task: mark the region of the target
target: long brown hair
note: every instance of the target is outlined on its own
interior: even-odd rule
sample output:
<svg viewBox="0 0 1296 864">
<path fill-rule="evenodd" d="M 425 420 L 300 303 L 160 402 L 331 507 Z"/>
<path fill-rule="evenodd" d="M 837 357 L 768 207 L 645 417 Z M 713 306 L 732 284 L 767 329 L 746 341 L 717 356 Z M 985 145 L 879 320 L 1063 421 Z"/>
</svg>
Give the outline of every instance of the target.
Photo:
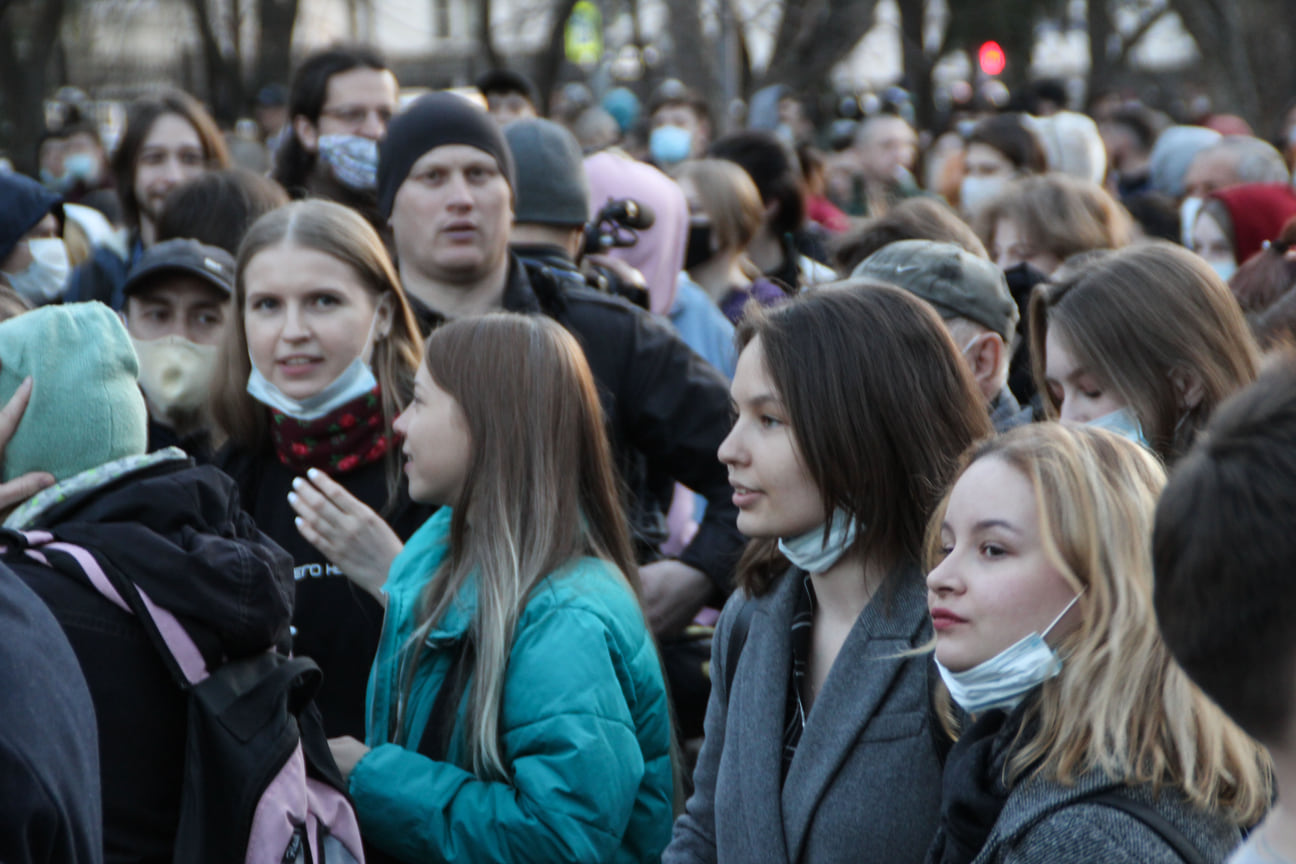
<svg viewBox="0 0 1296 864">
<path fill-rule="evenodd" d="M 1258 375 L 1259 351 L 1236 301 L 1227 286 L 1199 256 L 1170 243 L 1155 241 L 1105 254 L 1081 266 L 1067 267 L 1059 281 L 1037 288 L 1030 305 L 1031 358 L 1036 385 L 1050 420 L 1058 418 L 1061 402 L 1048 390 L 1046 338 L 1051 327 L 1064 339 L 1077 363 L 1107 387 L 1113 388 L 1139 419 L 1149 444 L 1169 464 L 1183 453 L 1219 403 Z M 1190 373 L 1201 381 L 1202 397 L 1198 404 L 1184 411 L 1172 375 Z"/>
<path fill-rule="evenodd" d="M 850 553 L 891 567 L 904 561 L 919 562 L 927 518 L 956 467 L 959 456 L 970 443 L 993 432 L 985 402 L 943 323 L 931 307 L 897 288 L 860 279 L 822 287 L 773 310 L 751 310 L 736 332 L 740 351 L 759 337 L 768 374 L 787 411 L 797 449 L 822 498 L 825 514 L 843 509 L 864 526 Z M 756 596 L 767 592 L 789 565 L 771 539 L 750 543 L 739 566 L 738 584 Z"/>
<path fill-rule="evenodd" d="M 289 204 L 266 213 L 251 226 L 238 251 L 233 323 L 228 327 L 212 395 L 212 414 L 219 428 L 237 445 L 257 452 L 269 444 L 268 410 L 247 393 L 246 386 L 251 369 L 244 319 L 247 291 L 245 273 L 250 260 L 269 247 L 294 246 L 325 253 L 349 266 L 372 295 L 375 305 L 384 295 L 393 297 L 392 328 L 386 337 L 375 342 L 370 365 L 380 385 L 384 423 L 387 429 L 412 397 L 413 381 L 422 353 L 422 340 L 409 304 L 386 248 L 371 225 L 350 208 L 318 198 Z M 395 490 L 400 476 L 398 448 L 390 448 L 387 458 L 389 493 Z"/>
<path fill-rule="evenodd" d="M 475 775 L 497 780 L 509 776 L 498 743 L 498 720 L 515 627 L 533 589 L 546 577 L 576 559 L 587 556 L 602 559 L 638 595 L 637 569 L 595 383 L 579 343 L 559 325 L 545 317 L 502 313 L 453 321 L 437 329 L 427 341 L 426 367 L 435 383 L 458 403 L 468 426 L 471 454 L 463 488 L 452 512 L 448 554 L 437 575 L 430 574 L 418 604 L 418 625 L 405 650 L 420 651 L 427 633 L 442 618 L 469 577 L 476 580 L 478 603 L 472 625 L 476 656 L 464 728 Z M 408 663 L 411 673 L 401 685 L 408 690 L 416 663 Z M 403 735 L 404 718 L 396 718 L 398 735 Z"/>
<path fill-rule="evenodd" d="M 1061 674 L 1043 684 L 1030 704 L 1003 771 L 1009 787 L 1036 775 L 1069 785 L 1086 772 L 1100 772 L 1121 782 L 1179 789 L 1198 809 L 1221 813 L 1240 826 L 1254 825 L 1268 808 L 1270 799 L 1269 762 L 1266 753 L 1197 688 L 1174 661 L 1159 632 L 1153 602 L 1152 535 L 1156 504 L 1166 480 L 1165 468 L 1146 449 L 1105 430 L 1055 423 L 1040 423 L 1018 428 L 978 445 L 965 455 L 960 475 L 980 459 L 998 459 L 1020 472 L 1032 486 L 1044 555 L 1077 594 L 1081 625 L 1056 647 L 1064 659 Z M 931 518 L 924 564 L 932 569 L 941 559 L 941 524 L 950 499 L 947 492 Z M 948 700 L 948 692 L 938 684 L 938 700 Z M 946 716 L 946 730 L 954 733 L 956 724 Z"/>
<path fill-rule="evenodd" d="M 138 228 L 140 223 L 140 209 L 134 193 L 139 150 L 158 119 L 169 114 L 182 118 L 191 125 L 199 137 L 207 169 L 224 169 L 230 166 L 227 147 L 216 123 L 202 105 L 190 95 L 180 90 L 167 89 L 157 93 L 139 98 L 129 106 L 122 138 L 112 156 L 111 165 L 122 210 L 123 221 L 132 228 Z"/>
</svg>

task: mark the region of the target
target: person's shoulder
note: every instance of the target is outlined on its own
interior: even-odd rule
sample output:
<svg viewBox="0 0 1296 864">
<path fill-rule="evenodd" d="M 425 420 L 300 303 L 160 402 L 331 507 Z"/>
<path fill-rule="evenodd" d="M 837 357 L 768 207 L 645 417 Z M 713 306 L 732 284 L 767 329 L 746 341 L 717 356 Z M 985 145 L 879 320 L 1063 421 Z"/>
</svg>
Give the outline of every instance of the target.
<svg viewBox="0 0 1296 864">
<path fill-rule="evenodd" d="M 1199 811 L 1171 789 L 1154 792 L 1150 787 L 1128 786 L 1091 777 L 1083 777 L 1073 785 L 1037 778 L 1023 784 L 1010 795 L 992 835 L 991 843 L 1014 851 L 1009 860 L 1067 862 L 1166 862 L 1177 862 L 1181 860 L 1157 828 L 1121 805 L 1118 798 L 1148 809 L 1209 860 L 1222 860 L 1239 841 L 1239 831 L 1219 814 Z"/>
</svg>

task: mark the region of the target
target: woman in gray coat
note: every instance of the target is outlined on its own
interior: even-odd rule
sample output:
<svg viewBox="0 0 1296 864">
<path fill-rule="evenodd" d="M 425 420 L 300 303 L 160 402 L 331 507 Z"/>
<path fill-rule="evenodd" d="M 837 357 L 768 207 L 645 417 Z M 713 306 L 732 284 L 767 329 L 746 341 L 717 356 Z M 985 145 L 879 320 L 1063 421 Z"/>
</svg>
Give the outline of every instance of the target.
<svg viewBox="0 0 1296 864">
<path fill-rule="evenodd" d="M 729 469 L 740 530 L 754 540 L 739 567 L 739 586 L 721 616 L 713 646 L 712 687 L 693 793 L 663 859 L 667 862 L 920 862 L 934 832 L 938 814 L 940 768 L 928 686 L 929 659 L 913 652 L 931 638 L 918 562 L 925 523 L 963 448 L 991 431 L 985 405 L 938 316 L 920 300 L 891 287 L 855 281 L 800 297 L 777 309 L 752 313 L 737 329 L 741 351 L 731 391 L 737 418 L 718 455 Z"/>
<path fill-rule="evenodd" d="M 1019 428 L 973 449 L 956 483 L 935 514 L 929 534 L 928 598 L 936 636 L 935 659 L 947 695 L 972 717 L 945 762 L 940 829 L 927 859 L 933 864 L 1009 862 L 1051 864 L 1221 862 L 1240 841 L 1240 829 L 1257 824 L 1270 803 L 1268 758 L 1174 663 L 1160 636 L 1152 604 L 1151 529 L 1165 471 L 1152 453 L 1103 429 L 1048 423 Z"/>
</svg>

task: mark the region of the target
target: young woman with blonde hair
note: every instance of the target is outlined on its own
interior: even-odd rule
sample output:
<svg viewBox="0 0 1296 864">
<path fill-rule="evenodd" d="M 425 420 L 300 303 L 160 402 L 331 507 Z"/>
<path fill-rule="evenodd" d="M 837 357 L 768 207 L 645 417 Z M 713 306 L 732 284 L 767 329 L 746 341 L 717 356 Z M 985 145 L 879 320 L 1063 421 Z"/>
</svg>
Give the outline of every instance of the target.
<svg viewBox="0 0 1296 864">
<path fill-rule="evenodd" d="M 384 581 L 351 577 L 388 610 L 368 697 L 366 745 L 345 737 L 331 742 L 376 860 L 656 862 L 669 837 L 674 795 L 671 721 L 659 656 L 637 600 L 637 573 L 594 380 L 577 340 L 547 317 L 502 314 L 452 321 L 431 334 L 411 405 L 398 419 L 412 498 L 441 509 L 409 539 Z"/>
<path fill-rule="evenodd" d="M 329 734 L 362 734 L 365 685 L 383 621 L 380 607 L 348 583 L 346 575 L 383 574 L 402 543 L 431 513 L 402 492 L 399 459 L 391 424 L 410 399 L 423 344 L 392 263 L 375 230 L 353 210 L 315 198 L 290 204 L 265 214 L 250 227 L 237 257 L 232 315 L 213 392 L 213 416 L 229 441 L 216 462 L 239 483 L 241 502 L 261 529 L 294 557 L 296 583 L 294 651 L 317 661 L 326 676 L 317 698 Z"/>
<path fill-rule="evenodd" d="M 1238 305 L 1227 286 L 1199 256 L 1166 242 L 1152 242 L 1095 257 L 1064 269 L 1057 280 L 1036 290 L 1030 308 L 1031 355 L 1035 380 L 1048 418 L 1082 423 L 1097 422 L 1143 443 L 1169 464 L 1182 455 L 1221 400 L 1256 379 L 1260 354 Z"/>
<path fill-rule="evenodd" d="M 1191 683 L 1162 642 L 1152 603 L 1151 531 L 1166 471 L 1148 451 L 1104 430 L 1048 422 L 1019 428 L 971 448 L 964 468 L 932 518 L 928 534 L 928 601 L 936 633 L 935 656 L 946 694 L 970 716 L 945 764 L 941 825 L 927 861 L 931 863 L 1140 861 L 1144 862 L 1223 861 L 1240 839 L 1240 829 L 1257 824 L 1270 805 L 1269 764 L 1263 750 Z"/>
</svg>

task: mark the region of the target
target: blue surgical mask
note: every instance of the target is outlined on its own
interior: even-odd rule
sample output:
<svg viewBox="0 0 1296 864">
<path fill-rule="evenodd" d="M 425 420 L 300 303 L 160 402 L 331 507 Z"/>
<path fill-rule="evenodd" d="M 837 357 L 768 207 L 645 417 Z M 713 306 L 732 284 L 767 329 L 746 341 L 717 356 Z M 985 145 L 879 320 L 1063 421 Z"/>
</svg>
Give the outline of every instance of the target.
<svg viewBox="0 0 1296 864">
<path fill-rule="evenodd" d="M 66 157 L 64 161 L 64 181 L 69 187 L 79 181 L 83 181 L 87 184 L 93 184 L 99 181 L 100 167 L 100 162 L 92 153 L 75 153 Z"/>
<path fill-rule="evenodd" d="M 1226 284 L 1238 270 L 1238 266 L 1235 260 L 1231 259 L 1207 259 L 1207 262 Z"/>
<path fill-rule="evenodd" d="M 1141 424 L 1136 415 L 1127 407 L 1121 407 L 1107 414 L 1089 421 L 1086 425 L 1096 428 L 1104 429 L 1139 444 L 1147 449 L 1151 449 L 1142 429 Z"/>
<path fill-rule="evenodd" d="M 827 541 L 824 540 L 824 526 L 820 524 L 806 533 L 790 538 L 781 538 L 778 542 L 779 551 L 795 566 L 809 573 L 822 573 L 830 569 L 855 542 L 858 531 L 858 523 L 843 510 L 836 510 L 832 518 Z"/>
<path fill-rule="evenodd" d="M 295 419 L 309 421 L 326 415 L 374 390 L 378 383 L 369 364 L 362 359 L 366 352 L 362 351 L 337 378 L 317 393 L 299 400 L 286 395 L 260 372 L 250 355 L 251 369 L 246 390 L 253 398 L 265 405 Z M 374 331 L 381 307 L 381 303 L 374 315 L 366 341 L 366 346 L 372 344 Z"/>
<path fill-rule="evenodd" d="M 378 145 L 376 141 L 362 136 L 341 134 L 321 136 L 318 141 L 319 159 L 328 166 L 338 181 L 349 188 L 359 191 L 368 191 L 376 189 L 376 181 L 378 161 Z"/>
<path fill-rule="evenodd" d="M 692 151 L 692 132 L 679 126 L 664 125 L 652 130 L 649 141 L 649 150 L 654 161 L 661 165 L 674 165 L 687 159 Z"/>
<path fill-rule="evenodd" d="M 1181 243 L 1187 248 L 1192 249 L 1192 228 L 1204 202 L 1201 197 L 1187 197 L 1181 202 L 1180 209 Z"/>
<path fill-rule="evenodd" d="M 1083 591 L 1071 600 L 1043 632 L 1033 632 L 989 659 L 963 672 L 953 672 L 936 660 L 937 668 L 953 700 L 970 715 L 988 710 L 1015 708 L 1030 691 L 1059 674 L 1062 668 L 1062 660 L 1044 639 L 1080 598 Z"/>
</svg>

